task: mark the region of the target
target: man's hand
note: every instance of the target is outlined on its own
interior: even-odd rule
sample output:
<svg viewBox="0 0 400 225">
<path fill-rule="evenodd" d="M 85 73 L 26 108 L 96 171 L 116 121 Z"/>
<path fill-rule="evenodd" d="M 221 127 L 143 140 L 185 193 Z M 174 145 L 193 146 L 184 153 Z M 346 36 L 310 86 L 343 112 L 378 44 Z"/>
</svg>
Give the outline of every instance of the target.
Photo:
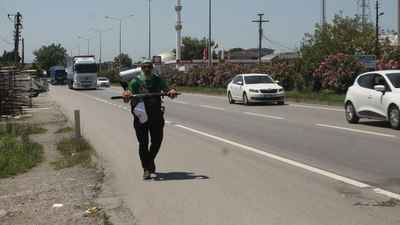
<svg viewBox="0 0 400 225">
<path fill-rule="evenodd" d="M 124 91 L 122 95 L 124 103 L 128 103 L 130 100 L 132 94 L 131 91 L 127 90 L 129 91 Z"/>
<path fill-rule="evenodd" d="M 167 92 L 167 96 L 171 98 L 172 99 L 176 98 L 178 94 L 176 89 L 173 88 L 171 89 Z"/>
</svg>

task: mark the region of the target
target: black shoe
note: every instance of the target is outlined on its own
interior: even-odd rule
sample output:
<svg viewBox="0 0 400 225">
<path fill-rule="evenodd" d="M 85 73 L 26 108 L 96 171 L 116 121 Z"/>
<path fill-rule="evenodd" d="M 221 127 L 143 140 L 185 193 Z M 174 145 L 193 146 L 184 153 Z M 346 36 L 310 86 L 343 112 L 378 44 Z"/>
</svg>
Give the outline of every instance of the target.
<svg viewBox="0 0 400 225">
<path fill-rule="evenodd" d="M 149 167 L 149 172 L 151 173 L 155 173 L 156 171 L 156 167 L 154 163 Z"/>
<path fill-rule="evenodd" d="M 145 170 L 143 175 L 143 179 L 145 179 L 146 180 L 151 178 L 151 172 L 149 170 Z"/>
</svg>

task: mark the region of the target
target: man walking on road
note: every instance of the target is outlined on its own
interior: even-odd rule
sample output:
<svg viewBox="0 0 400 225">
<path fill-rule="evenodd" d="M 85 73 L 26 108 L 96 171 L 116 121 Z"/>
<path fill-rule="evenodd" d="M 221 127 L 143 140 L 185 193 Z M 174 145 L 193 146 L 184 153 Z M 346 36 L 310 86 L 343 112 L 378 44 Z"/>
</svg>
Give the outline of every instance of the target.
<svg viewBox="0 0 400 225">
<path fill-rule="evenodd" d="M 132 94 L 159 93 L 167 93 L 167 96 L 172 99 L 178 96 L 176 89 L 170 88 L 165 80 L 161 77 L 153 73 L 153 63 L 149 60 L 146 59 L 141 61 L 141 74 L 133 79 L 132 80 L 129 85 L 128 90 L 123 93 L 123 99 L 125 103 L 131 102 L 131 111 L 134 116 L 134 121 L 133 125 L 135 130 L 137 139 L 139 143 L 139 154 L 143 171 L 144 169 L 143 179 L 150 179 L 151 173 L 155 173 L 156 169 L 155 163 L 154 161 L 160 149 L 163 138 L 163 130 L 165 122 L 163 115 L 164 111 L 162 107 L 162 101 L 160 96 L 147 96 L 141 99 L 131 99 Z M 149 145 L 149 134 L 150 136 L 150 148 Z"/>
</svg>

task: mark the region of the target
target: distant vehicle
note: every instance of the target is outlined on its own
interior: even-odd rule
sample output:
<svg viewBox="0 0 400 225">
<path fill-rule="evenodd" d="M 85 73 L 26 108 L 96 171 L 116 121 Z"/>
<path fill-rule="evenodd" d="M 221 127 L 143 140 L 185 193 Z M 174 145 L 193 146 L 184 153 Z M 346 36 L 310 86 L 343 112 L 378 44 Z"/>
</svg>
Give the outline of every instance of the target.
<svg viewBox="0 0 400 225">
<path fill-rule="evenodd" d="M 248 105 L 252 103 L 265 102 L 278 102 L 276 103 L 283 106 L 285 99 L 285 95 L 284 88 L 277 84 L 270 75 L 266 74 L 239 74 L 233 78 L 231 82 L 227 85 L 227 95 L 229 103 L 232 104 L 236 102 L 236 101 L 240 101 L 244 103 L 244 105 Z"/>
<path fill-rule="evenodd" d="M 110 83 L 108 79 L 109 78 L 103 77 L 98 77 L 97 80 L 97 87 L 110 87 Z"/>
<path fill-rule="evenodd" d="M 54 66 L 49 69 L 50 73 L 50 82 L 52 85 L 56 85 L 58 84 L 62 85 L 66 84 L 67 77 L 66 74 L 65 67 L 63 66 Z"/>
<path fill-rule="evenodd" d="M 94 55 L 82 55 L 80 56 L 75 56 L 67 60 L 67 79 L 68 85 L 70 89 L 97 89 L 97 66 Z"/>
<path fill-rule="evenodd" d="M 345 101 L 345 114 L 346 118 L 349 123 L 358 123 L 360 118 L 378 119 L 379 120 L 389 121 L 390 125 L 393 129 L 400 130 L 400 114 L 399 110 L 400 106 L 400 70 L 388 70 L 386 71 L 377 71 L 369 72 L 358 75 L 353 85 L 347 90 Z"/>
</svg>

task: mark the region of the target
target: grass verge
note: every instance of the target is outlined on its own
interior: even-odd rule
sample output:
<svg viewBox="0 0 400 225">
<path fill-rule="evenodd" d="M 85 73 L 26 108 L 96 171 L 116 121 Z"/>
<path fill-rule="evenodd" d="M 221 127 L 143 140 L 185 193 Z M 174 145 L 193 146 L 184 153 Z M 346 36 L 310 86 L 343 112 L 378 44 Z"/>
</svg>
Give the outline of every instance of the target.
<svg viewBox="0 0 400 225">
<path fill-rule="evenodd" d="M 344 105 L 345 94 L 337 94 L 326 91 L 316 92 L 308 92 L 290 91 L 285 92 L 286 101 L 300 102 L 307 103 L 323 104 L 332 105 Z M 192 93 L 197 93 L 214 95 L 218 95 L 225 96 L 226 94 L 226 89 L 224 88 L 197 87 L 196 87 L 175 87 L 179 92 Z"/>
<path fill-rule="evenodd" d="M 81 136 L 79 146 L 80 150 L 77 152 L 76 144 L 76 140 L 73 136 L 69 138 L 64 139 L 57 144 L 57 150 L 61 153 L 61 157 L 60 157 L 55 161 L 50 163 L 57 169 L 61 169 L 71 167 L 80 164 L 86 167 L 91 167 L 91 157 L 94 153 L 92 146 Z"/>
<path fill-rule="evenodd" d="M 7 122 L 0 125 L 0 178 L 3 178 L 16 175 L 27 171 L 42 162 L 43 158 L 43 146 L 40 144 L 30 140 L 29 135 L 34 134 L 38 134 L 45 133 L 46 129 L 33 125 L 25 124 L 21 123 Z"/>
</svg>

